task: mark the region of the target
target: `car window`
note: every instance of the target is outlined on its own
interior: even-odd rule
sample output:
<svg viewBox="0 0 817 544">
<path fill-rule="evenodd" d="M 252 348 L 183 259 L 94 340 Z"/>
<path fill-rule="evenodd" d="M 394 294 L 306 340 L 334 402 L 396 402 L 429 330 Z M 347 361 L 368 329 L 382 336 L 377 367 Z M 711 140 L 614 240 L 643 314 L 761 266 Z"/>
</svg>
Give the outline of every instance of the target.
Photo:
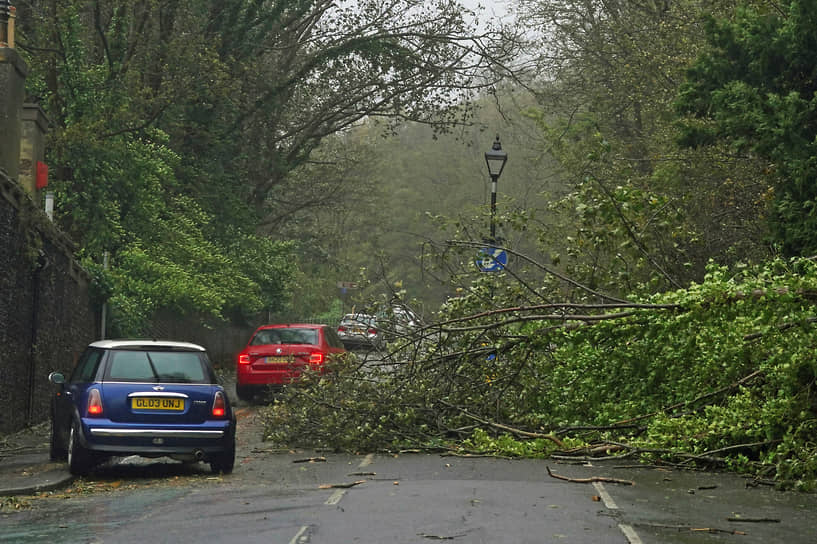
<svg viewBox="0 0 817 544">
<path fill-rule="evenodd" d="M 255 336 L 250 340 L 250 345 L 257 345 L 278 344 L 282 343 L 279 335 L 277 330 L 262 330 L 257 332 Z"/>
<path fill-rule="evenodd" d="M 77 383 L 91 383 L 94 379 L 104 351 L 95 349 L 89 349 L 84 352 L 73 371 L 69 381 Z"/>
<path fill-rule="evenodd" d="M 374 317 L 370 316 L 359 315 L 357 316 L 348 316 L 343 319 L 342 325 L 349 326 L 366 327 L 374 325 Z"/>
<path fill-rule="evenodd" d="M 284 344 L 317 344 L 317 331 L 314 329 L 297 329 L 289 328 L 287 329 L 281 329 L 280 332 Z"/>
<path fill-rule="evenodd" d="M 259 331 L 256 334 L 250 341 L 250 345 L 283 344 L 307 344 L 314 345 L 318 343 L 318 331 L 315 329 L 293 328 L 279 328 L 277 329 L 267 329 Z"/>
<path fill-rule="evenodd" d="M 124 350 L 112 352 L 112 357 L 108 372 L 108 379 L 115 381 L 139 381 L 173 383 L 204 383 L 208 381 L 205 371 L 198 353 L 192 352 L 157 351 L 133 351 Z"/>
<path fill-rule="evenodd" d="M 205 373 L 198 354 L 193 352 L 150 352 L 150 356 L 161 382 L 201 383 L 205 381 Z"/>
</svg>

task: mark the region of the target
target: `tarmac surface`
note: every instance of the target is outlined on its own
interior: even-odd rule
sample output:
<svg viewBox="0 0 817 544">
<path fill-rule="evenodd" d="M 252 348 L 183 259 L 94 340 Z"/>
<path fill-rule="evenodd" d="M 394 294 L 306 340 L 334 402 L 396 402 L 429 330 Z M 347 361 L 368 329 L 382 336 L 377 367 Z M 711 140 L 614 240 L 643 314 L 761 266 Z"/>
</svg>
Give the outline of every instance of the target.
<svg viewBox="0 0 817 544">
<path fill-rule="evenodd" d="M 602 488 L 587 487 L 587 494 L 599 494 L 601 502 L 637 536 L 626 538 L 630 544 L 670 543 L 684 544 L 718 542 L 727 537 L 746 544 L 783 542 L 793 544 L 817 542 L 817 494 L 778 490 L 768 485 L 752 485 L 753 480 L 733 474 L 675 471 L 619 467 L 607 463 L 579 466 L 540 460 L 536 466 L 551 465 L 554 472 L 575 477 L 602 476 L 635 481 L 638 485 L 624 486 L 608 483 Z M 71 486 L 74 480 L 65 463 L 52 461 L 49 457 L 49 423 L 45 422 L 17 433 L 0 438 L 0 497 L 35 495 Z M 252 410 L 239 409 L 248 427 L 245 440 L 260 440 L 260 433 L 252 427 Z M 398 459 L 384 458 L 384 469 L 395 470 L 394 463 L 407 462 L 405 455 Z M 436 456 L 416 456 L 433 465 Z M 273 461 L 260 461 L 262 468 Z M 512 464 L 507 470 L 519 468 Z"/>
</svg>

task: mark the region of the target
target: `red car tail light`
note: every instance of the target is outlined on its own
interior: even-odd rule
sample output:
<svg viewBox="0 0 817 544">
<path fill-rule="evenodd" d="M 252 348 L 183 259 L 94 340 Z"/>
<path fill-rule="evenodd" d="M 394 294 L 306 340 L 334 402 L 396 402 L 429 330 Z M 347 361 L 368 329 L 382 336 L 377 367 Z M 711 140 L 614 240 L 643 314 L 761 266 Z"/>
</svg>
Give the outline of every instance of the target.
<svg viewBox="0 0 817 544">
<path fill-rule="evenodd" d="M 95 417 L 100 417 L 103 413 L 103 409 L 100 392 L 96 389 L 90 389 L 88 399 L 87 412 L 88 416 Z"/>
<path fill-rule="evenodd" d="M 215 418 L 224 418 L 226 414 L 226 404 L 223 391 L 218 391 L 215 395 L 213 403 L 212 412 L 212 416 Z"/>
<path fill-rule="evenodd" d="M 310 354 L 309 361 L 310 365 L 317 366 L 317 365 L 321 365 L 324 361 L 324 354 L 319 352 L 315 352 Z"/>
<path fill-rule="evenodd" d="M 346 331 L 346 327 L 344 326 L 339 326 L 337 330 L 339 332 L 344 332 Z"/>
<path fill-rule="evenodd" d="M 376 335 L 377 333 L 377 329 L 371 328 L 369 329 L 368 330 L 368 334 L 372 335 Z"/>
<path fill-rule="evenodd" d="M 238 357 L 238 363 L 241 364 L 250 364 L 250 356 L 247 354 L 240 354 Z"/>
</svg>

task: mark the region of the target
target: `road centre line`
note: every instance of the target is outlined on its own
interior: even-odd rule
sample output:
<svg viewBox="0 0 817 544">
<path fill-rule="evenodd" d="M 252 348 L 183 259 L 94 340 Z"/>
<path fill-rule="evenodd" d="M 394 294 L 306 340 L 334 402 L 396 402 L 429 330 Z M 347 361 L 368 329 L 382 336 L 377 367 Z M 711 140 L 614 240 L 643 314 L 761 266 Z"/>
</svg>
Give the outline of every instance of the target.
<svg viewBox="0 0 817 544">
<path fill-rule="evenodd" d="M 336 489 L 325 502 L 326 505 L 334 505 L 338 504 L 344 495 L 347 490 L 341 489 Z"/>
<path fill-rule="evenodd" d="M 309 529 L 309 526 L 302 526 L 293 538 L 289 542 L 289 544 L 302 544 L 308 542 L 309 538 L 307 533 Z"/>
<path fill-rule="evenodd" d="M 619 524 L 620 529 L 628 540 L 629 544 L 643 544 L 643 542 L 633 528 L 629 525 L 623 524 Z"/>
<path fill-rule="evenodd" d="M 346 492 L 346 489 L 338 489 L 326 500 L 325 505 L 337 505 L 340 501 Z M 374 458 L 374 454 L 370 453 L 365 456 L 358 466 L 358 468 L 363 468 L 373 463 Z"/>
<path fill-rule="evenodd" d="M 593 482 L 593 484 L 605 506 L 611 510 L 616 510 L 620 508 L 618 506 L 601 482 Z M 627 539 L 629 544 L 644 544 L 632 526 L 625 524 L 618 524 L 619 528 Z"/>
<path fill-rule="evenodd" d="M 363 468 L 373 463 L 374 455 L 375 454 L 371 453 L 367 454 L 358 466 L 358 468 Z"/>
<path fill-rule="evenodd" d="M 593 485 L 596 489 L 605 506 L 609 509 L 614 510 L 618 509 L 618 506 L 606 490 L 601 482 L 593 482 Z"/>
</svg>

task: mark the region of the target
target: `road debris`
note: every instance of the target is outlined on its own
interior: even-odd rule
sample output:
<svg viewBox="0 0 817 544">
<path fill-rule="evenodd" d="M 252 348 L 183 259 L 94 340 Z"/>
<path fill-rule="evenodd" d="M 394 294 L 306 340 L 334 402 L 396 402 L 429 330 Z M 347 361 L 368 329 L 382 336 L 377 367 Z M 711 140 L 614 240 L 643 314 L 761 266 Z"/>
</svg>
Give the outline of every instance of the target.
<svg viewBox="0 0 817 544">
<path fill-rule="evenodd" d="M 627 480 L 605 477 L 600 477 L 598 476 L 586 478 L 571 478 L 553 473 L 548 465 L 546 468 L 548 475 L 554 478 L 575 483 L 592 483 L 596 482 L 611 483 L 626 485 L 635 485 L 635 482 L 631 480 Z"/>
<path fill-rule="evenodd" d="M 296 463 L 308 463 L 325 462 L 328 460 L 324 457 L 307 457 L 309 458 L 297 459 L 296 459 L 291 462 Z"/>
<path fill-rule="evenodd" d="M 359 480 L 354 482 L 344 483 L 326 484 L 322 484 L 318 487 L 321 489 L 344 488 L 350 488 L 361 484 L 366 482 L 368 480 Z"/>
</svg>

